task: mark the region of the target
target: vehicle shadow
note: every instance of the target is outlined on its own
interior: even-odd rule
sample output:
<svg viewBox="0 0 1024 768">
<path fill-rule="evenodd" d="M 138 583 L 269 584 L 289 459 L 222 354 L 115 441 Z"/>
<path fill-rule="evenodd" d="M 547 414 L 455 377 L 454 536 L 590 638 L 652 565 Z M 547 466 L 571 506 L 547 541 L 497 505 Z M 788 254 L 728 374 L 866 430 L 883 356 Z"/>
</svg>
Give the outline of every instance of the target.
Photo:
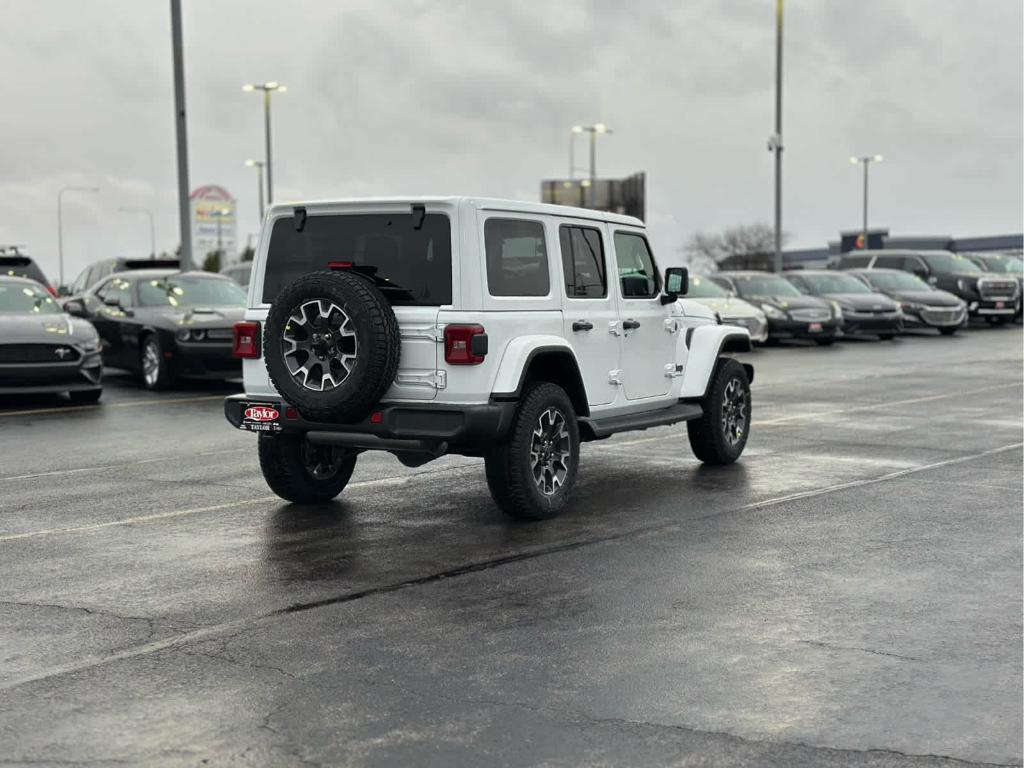
<svg viewBox="0 0 1024 768">
<path fill-rule="evenodd" d="M 271 513 L 264 530 L 264 572 L 267 579 L 279 585 L 295 585 L 336 580 L 350 572 L 358 564 L 358 554 L 362 546 L 357 527 L 352 524 L 351 511 L 344 502 L 334 501 L 315 505 L 282 504 Z"/>
</svg>

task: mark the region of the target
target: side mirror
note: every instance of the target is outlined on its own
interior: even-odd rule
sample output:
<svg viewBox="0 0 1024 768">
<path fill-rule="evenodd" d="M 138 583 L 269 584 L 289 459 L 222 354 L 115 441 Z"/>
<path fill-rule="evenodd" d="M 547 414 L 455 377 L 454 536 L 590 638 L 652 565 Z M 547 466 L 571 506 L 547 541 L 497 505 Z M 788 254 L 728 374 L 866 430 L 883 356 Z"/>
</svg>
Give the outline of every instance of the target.
<svg viewBox="0 0 1024 768">
<path fill-rule="evenodd" d="M 85 318 L 88 314 L 85 307 L 83 300 L 78 298 L 73 298 L 66 301 L 63 305 L 65 312 L 73 316 Z"/>
<path fill-rule="evenodd" d="M 120 301 L 115 297 L 107 297 L 103 299 L 103 304 L 107 306 L 120 309 L 121 308 Z"/>
<path fill-rule="evenodd" d="M 688 269 L 684 267 L 674 267 L 666 269 L 665 275 L 665 288 L 664 293 L 661 298 L 662 304 L 668 304 L 677 300 L 680 296 L 684 296 L 688 292 L 689 282 Z"/>
</svg>

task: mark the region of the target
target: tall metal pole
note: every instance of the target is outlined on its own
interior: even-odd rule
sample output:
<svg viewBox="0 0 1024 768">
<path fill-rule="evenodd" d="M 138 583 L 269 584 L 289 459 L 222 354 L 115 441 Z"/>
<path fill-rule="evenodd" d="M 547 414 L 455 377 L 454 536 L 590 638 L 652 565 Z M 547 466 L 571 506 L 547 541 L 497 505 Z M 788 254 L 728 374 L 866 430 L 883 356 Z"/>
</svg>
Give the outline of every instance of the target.
<svg viewBox="0 0 1024 768">
<path fill-rule="evenodd" d="M 774 267 L 776 273 L 781 272 L 783 268 L 782 251 L 782 154 L 783 150 L 782 133 L 782 77 L 783 55 L 783 0 L 776 0 L 776 93 L 775 116 L 775 193 L 774 250 Z"/>
<path fill-rule="evenodd" d="M 64 188 L 58 191 L 58 202 L 57 206 L 58 220 L 58 247 L 59 271 L 58 288 L 64 285 L 63 237 L 62 218 L 62 196 L 65 190 Z"/>
<path fill-rule="evenodd" d="M 264 194 L 264 177 L 263 168 L 262 164 L 257 166 L 258 180 L 259 216 L 260 222 L 262 223 L 265 213 Z"/>
<path fill-rule="evenodd" d="M 174 82 L 176 129 L 179 223 L 181 245 L 180 260 L 180 267 L 182 271 L 192 270 L 192 253 L 189 196 L 189 180 L 185 94 L 181 9 L 180 0 L 170 0 L 171 11 Z"/>
<path fill-rule="evenodd" d="M 595 182 L 596 174 L 596 142 L 597 130 L 593 129 L 590 132 L 590 164 L 589 173 L 590 185 L 588 190 L 589 194 L 589 199 L 591 207 L 595 206 L 596 196 Z"/>
<path fill-rule="evenodd" d="M 863 226 L 862 230 L 863 234 L 864 250 L 868 249 L 868 180 L 869 176 L 868 169 L 870 161 L 865 159 L 863 163 Z"/>
<path fill-rule="evenodd" d="M 570 131 L 569 142 L 569 173 L 568 177 L 571 182 L 574 178 L 575 169 L 574 152 L 576 131 Z"/>
<path fill-rule="evenodd" d="M 263 91 L 264 98 L 265 126 L 266 156 L 265 158 L 267 182 L 267 196 L 268 204 L 273 204 L 273 187 L 271 135 L 271 119 L 270 115 L 271 105 L 271 89 L 265 87 Z"/>
</svg>

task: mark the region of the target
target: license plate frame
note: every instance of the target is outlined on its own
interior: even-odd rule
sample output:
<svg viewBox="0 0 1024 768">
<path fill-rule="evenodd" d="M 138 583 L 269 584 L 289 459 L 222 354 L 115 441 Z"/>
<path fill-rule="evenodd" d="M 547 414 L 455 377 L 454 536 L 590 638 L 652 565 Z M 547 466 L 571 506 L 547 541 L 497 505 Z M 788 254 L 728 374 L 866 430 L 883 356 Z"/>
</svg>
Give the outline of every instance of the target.
<svg viewBox="0 0 1024 768">
<path fill-rule="evenodd" d="M 823 332 L 823 327 L 822 323 L 818 322 L 813 322 L 808 324 L 808 328 L 807 329 L 808 333 L 819 333 Z"/>
<path fill-rule="evenodd" d="M 281 407 L 278 403 L 255 401 L 246 401 L 241 404 L 241 420 L 239 424 L 239 429 L 260 433 L 265 432 L 275 433 L 282 431 L 281 418 Z M 254 409 L 262 409 L 258 416 L 249 412 Z M 267 411 L 273 411 L 275 415 L 271 415 Z"/>
</svg>

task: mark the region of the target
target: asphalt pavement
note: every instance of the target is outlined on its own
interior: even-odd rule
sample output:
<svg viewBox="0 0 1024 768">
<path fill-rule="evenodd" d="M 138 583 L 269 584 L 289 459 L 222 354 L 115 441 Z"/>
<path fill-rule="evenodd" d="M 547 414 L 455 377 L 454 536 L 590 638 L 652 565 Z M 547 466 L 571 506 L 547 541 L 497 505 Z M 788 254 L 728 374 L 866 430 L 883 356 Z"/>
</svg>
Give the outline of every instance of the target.
<svg viewBox="0 0 1024 768">
<path fill-rule="evenodd" d="M 537 524 L 512 523 L 491 504 L 479 460 L 451 456 L 413 470 L 384 455 L 362 455 L 351 484 L 337 502 L 313 508 L 291 507 L 270 494 L 258 471 L 254 438 L 225 423 L 220 400 L 238 386 L 198 384 L 154 396 L 123 375 L 109 375 L 102 405 L 81 407 L 43 398 L 7 401 L 0 411 L 0 765 L 188 766 L 299 765 L 642 765 L 917 766 L 1022 764 L 1022 330 L 975 328 L 950 339 L 923 334 L 886 342 L 842 342 L 830 348 L 790 345 L 755 352 L 754 419 L 746 455 L 732 468 L 703 468 L 691 455 L 683 428 L 661 428 L 584 446 L 576 499 L 563 517 Z"/>
</svg>

